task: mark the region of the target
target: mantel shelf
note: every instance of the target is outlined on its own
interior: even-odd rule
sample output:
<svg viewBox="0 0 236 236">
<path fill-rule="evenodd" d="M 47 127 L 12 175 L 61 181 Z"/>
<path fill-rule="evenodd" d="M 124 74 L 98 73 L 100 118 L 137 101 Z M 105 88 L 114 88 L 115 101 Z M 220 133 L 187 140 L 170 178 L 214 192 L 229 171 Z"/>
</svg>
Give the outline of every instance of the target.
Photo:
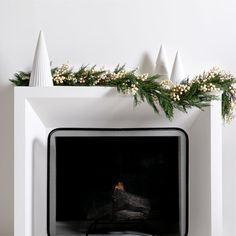
<svg viewBox="0 0 236 236">
<path fill-rule="evenodd" d="M 109 87 L 91 86 L 78 87 L 68 86 L 57 86 L 53 87 L 46 87 L 42 88 L 30 87 L 15 87 L 15 101 L 26 100 L 38 115 L 44 124 L 50 127 L 71 127 L 87 125 L 91 127 L 97 126 L 99 127 L 110 126 L 114 127 L 114 122 L 120 127 L 135 127 L 139 126 L 146 127 L 150 127 L 158 125 L 164 127 L 172 127 L 176 126 L 186 129 L 192 124 L 201 111 L 197 109 L 190 109 L 187 114 L 176 110 L 174 119 L 171 122 L 160 108 L 160 113 L 156 114 L 151 107 L 145 102 L 136 106 L 135 107 L 132 95 L 127 95 L 117 92 L 116 88 Z"/>
<path fill-rule="evenodd" d="M 129 98 L 132 96 L 125 95 L 117 92 L 116 88 L 112 87 L 96 86 L 65 86 L 43 87 L 33 87 L 22 86 L 18 87 L 15 87 L 15 94 L 21 96 L 29 97 L 34 98 L 56 98 L 54 97 L 67 98 L 73 97 L 82 98 L 93 98 L 112 97 L 116 97 Z"/>
</svg>

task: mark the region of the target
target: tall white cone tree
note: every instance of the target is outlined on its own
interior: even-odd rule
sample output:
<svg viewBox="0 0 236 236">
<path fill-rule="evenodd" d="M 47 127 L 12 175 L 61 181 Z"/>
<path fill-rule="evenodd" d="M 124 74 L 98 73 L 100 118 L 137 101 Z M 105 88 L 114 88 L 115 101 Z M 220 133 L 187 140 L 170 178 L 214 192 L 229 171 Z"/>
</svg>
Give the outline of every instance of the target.
<svg viewBox="0 0 236 236">
<path fill-rule="evenodd" d="M 169 67 L 167 58 L 165 50 L 163 46 L 161 45 L 158 55 L 154 71 L 154 74 L 156 74 L 160 75 L 160 79 L 163 80 L 168 80 L 169 78 L 169 74 L 168 67 Z"/>
<path fill-rule="evenodd" d="M 177 51 L 174 63 L 172 69 L 171 76 L 170 80 L 175 84 L 179 83 L 183 80 L 184 80 L 186 75 L 185 74 L 182 62 L 180 56 L 179 52 Z"/>
<path fill-rule="evenodd" d="M 52 73 L 51 75 L 50 61 L 49 59 L 45 41 L 44 36 L 42 31 L 40 31 L 36 48 L 33 62 L 31 75 L 30 77 L 29 86 L 34 87 L 44 87 L 53 86 Z"/>
</svg>

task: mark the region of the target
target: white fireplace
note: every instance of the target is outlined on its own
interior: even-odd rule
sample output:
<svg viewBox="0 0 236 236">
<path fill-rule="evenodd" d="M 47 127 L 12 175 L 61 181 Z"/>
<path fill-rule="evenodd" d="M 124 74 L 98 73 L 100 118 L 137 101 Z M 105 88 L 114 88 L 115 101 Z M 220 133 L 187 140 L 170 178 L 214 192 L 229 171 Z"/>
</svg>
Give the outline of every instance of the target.
<svg viewBox="0 0 236 236">
<path fill-rule="evenodd" d="M 176 127 L 185 130 L 189 137 L 189 236 L 222 236 L 222 174 L 221 109 L 220 101 L 212 102 L 211 106 L 203 111 L 192 109 L 186 115 L 176 110 L 174 119 L 170 122 L 161 111 L 159 115 L 153 113 L 152 109 L 146 103 L 133 108 L 133 97 L 118 94 L 114 88 L 96 87 L 52 87 L 42 88 L 16 87 L 14 100 L 15 112 L 14 176 L 15 185 L 14 198 L 14 236 L 47 236 L 47 230 L 46 220 L 47 202 L 46 196 L 47 190 L 47 140 L 49 132 L 54 129 L 63 127 L 72 128 L 150 128 Z"/>
</svg>

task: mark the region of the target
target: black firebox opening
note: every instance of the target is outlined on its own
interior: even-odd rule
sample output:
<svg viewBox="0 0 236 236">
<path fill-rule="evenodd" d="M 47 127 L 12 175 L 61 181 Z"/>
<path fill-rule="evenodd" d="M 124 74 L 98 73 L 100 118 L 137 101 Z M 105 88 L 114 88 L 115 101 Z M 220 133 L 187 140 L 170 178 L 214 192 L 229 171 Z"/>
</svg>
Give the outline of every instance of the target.
<svg viewBox="0 0 236 236">
<path fill-rule="evenodd" d="M 184 209 L 180 204 L 180 198 L 181 192 L 180 185 L 180 138 L 177 136 L 60 136 L 55 138 L 56 156 L 56 179 L 55 183 L 56 187 L 55 196 L 56 206 L 56 231 L 55 235 L 80 235 L 122 233 L 136 234 L 137 233 L 155 235 L 180 235 L 180 211 Z"/>
</svg>

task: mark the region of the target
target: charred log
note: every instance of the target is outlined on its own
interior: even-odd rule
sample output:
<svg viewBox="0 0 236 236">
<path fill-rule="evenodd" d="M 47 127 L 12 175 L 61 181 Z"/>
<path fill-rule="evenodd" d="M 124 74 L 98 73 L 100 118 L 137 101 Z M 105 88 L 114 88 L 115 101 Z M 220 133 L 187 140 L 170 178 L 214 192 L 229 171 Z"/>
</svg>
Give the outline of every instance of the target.
<svg viewBox="0 0 236 236">
<path fill-rule="evenodd" d="M 113 216 L 118 219 L 121 220 L 130 220 L 145 219 L 148 217 L 150 210 L 150 204 L 148 200 L 142 197 L 129 193 L 125 191 L 117 190 L 115 190 L 113 194 Z"/>
<path fill-rule="evenodd" d="M 147 219 L 147 214 L 143 212 L 139 211 L 122 210 L 118 211 L 116 211 L 113 216 L 115 217 L 115 220 L 120 221 L 137 220 L 142 220 Z"/>
<path fill-rule="evenodd" d="M 89 219 L 97 220 L 98 219 L 108 219 L 121 221 L 122 220 L 142 220 L 147 219 L 148 216 L 150 211 L 150 204 L 148 200 L 142 197 L 129 193 L 122 189 L 115 188 L 115 189 L 112 195 L 111 202 L 99 208 L 94 209 L 90 211 L 87 217 Z"/>
</svg>

